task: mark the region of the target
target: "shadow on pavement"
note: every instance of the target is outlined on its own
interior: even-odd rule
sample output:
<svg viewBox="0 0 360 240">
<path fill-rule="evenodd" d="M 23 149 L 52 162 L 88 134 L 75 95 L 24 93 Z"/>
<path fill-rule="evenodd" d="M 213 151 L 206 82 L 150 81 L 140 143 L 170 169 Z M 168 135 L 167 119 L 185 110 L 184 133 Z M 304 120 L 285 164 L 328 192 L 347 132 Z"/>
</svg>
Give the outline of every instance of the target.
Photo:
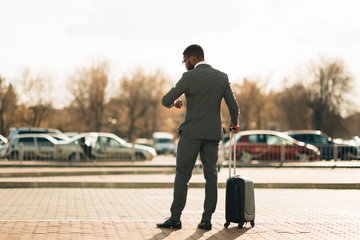
<svg viewBox="0 0 360 240">
<path fill-rule="evenodd" d="M 207 238 L 207 240 L 215 240 L 222 239 L 233 240 L 238 238 L 247 232 L 251 228 L 244 228 L 240 229 L 236 227 L 231 227 L 233 228 L 224 228 L 217 232 Z M 161 230 L 162 231 L 156 234 L 152 237 L 147 240 L 156 240 L 167 239 L 171 233 L 176 235 L 176 231 L 181 231 L 181 229 L 177 230 L 178 229 L 161 228 L 157 228 Z M 205 233 L 209 233 L 209 232 L 202 229 L 196 229 L 191 235 L 184 239 L 187 240 L 196 240 L 201 239 L 204 235 Z"/>
<path fill-rule="evenodd" d="M 157 240 L 166 239 L 171 233 L 181 230 L 179 229 L 163 228 L 157 228 L 161 230 L 161 232 L 154 235 L 152 238 L 148 239 L 149 240 Z"/>
<path fill-rule="evenodd" d="M 202 236 L 203 238 L 203 236 L 206 231 L 205 231 L 201 229 L 197 228 L 195 232 L 184 240 L 193 240 L 200 239 Z"/>
<path fill-rule="evenodd" d="M 231 240 L 236 239 L 246 233 L 251 228 L 245 228 L 239 229 L 238 227 L 235 227 L 231 228 L 225 228 L 219 231 L 213 235 L 208 238 L 207 239 L 207 240 L 211 240 L 224 239 Z"/>
</svg>

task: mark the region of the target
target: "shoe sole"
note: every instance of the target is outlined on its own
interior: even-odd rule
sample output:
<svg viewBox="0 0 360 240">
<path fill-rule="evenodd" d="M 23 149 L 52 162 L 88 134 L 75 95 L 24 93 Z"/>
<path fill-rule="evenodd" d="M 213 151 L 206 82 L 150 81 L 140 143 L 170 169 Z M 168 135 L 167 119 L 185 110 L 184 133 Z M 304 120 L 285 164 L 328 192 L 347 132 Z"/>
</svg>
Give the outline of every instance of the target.
<svg viewBox="0 0 360 240">
<path fill-rule="evenodd" d="M 199 227 L 198 225 L 198 228 L 205 230 L 211 230 L 212 229 L 211 225 L 210 227 Z"/>
<path fill-rule="evenodd" d="M 183 227 L 179 226 L 173 226 L 170 228 L 175 229 L 181 229 Z"/>
<path fill-rule="evenodd" d="M 176 229 L 180 229 L 183 227 L 181 226 L 168 226 L 164 227 L 166 226 L 161 226 L 157 225 L 158 228 L 166 228 L 171 229 L 169 228 Z"/>
</svg>

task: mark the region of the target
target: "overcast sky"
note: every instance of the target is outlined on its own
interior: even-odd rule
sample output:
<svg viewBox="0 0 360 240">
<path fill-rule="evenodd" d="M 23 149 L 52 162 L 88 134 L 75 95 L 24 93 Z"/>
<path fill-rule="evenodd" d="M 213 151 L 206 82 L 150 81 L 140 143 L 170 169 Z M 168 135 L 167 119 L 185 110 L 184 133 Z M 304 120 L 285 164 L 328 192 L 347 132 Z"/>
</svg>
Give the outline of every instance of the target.
<svg viewBox="0 0 360 240">
<path fill-rule="evenodd" d="M 231 82 L 240 82 L 244 77 L 268 79 L 271 88 L 278 89 L 285 77 L 293 78 L 297 70 L 322 55 L 343 59 L 348 69 L 355 78 L 355 90 L 360 86 L 360 0 L 221 0 L 185 0 L 181 1 L 159 0 L 133 0 L 129 1 L 115 0 L 63 0 L 59 1 L 39 0 L 0 0 L 0 75 L 11 81 L 19 77 L 23 67 L 29 67 L 34 75 L 46 73 L 52 77 L 62 102 L 65 89 L 62 85 L 77 68 L 87 66 L 92 57 L 110 61 L 113 78 L 119 78 L 139 65 L 148 71 L 162 70 L 173 82 L 177 81 L 185 69 L 181 63 L 183 50 L 189 45 L 195 43 L 203 46 L 207 63 L 229 74 Z M 356 91 L 354 95 L 355 99 L 360 99 Z"/>
</svg>

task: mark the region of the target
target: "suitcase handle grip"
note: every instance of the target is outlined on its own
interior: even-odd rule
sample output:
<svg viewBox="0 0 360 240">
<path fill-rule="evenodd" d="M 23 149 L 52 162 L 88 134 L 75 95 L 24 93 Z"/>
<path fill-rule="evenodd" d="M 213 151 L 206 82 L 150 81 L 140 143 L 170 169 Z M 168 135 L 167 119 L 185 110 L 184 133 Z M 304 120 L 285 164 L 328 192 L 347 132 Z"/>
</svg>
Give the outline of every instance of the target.
<svg viewBox="0 0 360 240">
<path fill-rule="evenodd" d="M 229 179 L 232 175 L 231 176 L 232 161 L 233 163 L 233 173 L 235 177 L 236 175 L 236 135 L 230 130 L 229 148 Z"/>
</svg>

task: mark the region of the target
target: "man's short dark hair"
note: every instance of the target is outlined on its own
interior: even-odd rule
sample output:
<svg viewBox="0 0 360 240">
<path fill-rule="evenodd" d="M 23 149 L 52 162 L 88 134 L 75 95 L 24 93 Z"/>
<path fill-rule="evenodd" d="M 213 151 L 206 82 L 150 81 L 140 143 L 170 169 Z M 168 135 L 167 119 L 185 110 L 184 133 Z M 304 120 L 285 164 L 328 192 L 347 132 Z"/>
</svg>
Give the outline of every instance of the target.
<svg viewBox="0 0 360 240">
<path fill-rule="evenodd" d="M 184 50 L 183 55 L 187 57 L 193 56 L 199 59 L 200 60 L 204 60 L 204 52 L 201 46 L 194 44 L 189 46 Z"/>
</svg>

